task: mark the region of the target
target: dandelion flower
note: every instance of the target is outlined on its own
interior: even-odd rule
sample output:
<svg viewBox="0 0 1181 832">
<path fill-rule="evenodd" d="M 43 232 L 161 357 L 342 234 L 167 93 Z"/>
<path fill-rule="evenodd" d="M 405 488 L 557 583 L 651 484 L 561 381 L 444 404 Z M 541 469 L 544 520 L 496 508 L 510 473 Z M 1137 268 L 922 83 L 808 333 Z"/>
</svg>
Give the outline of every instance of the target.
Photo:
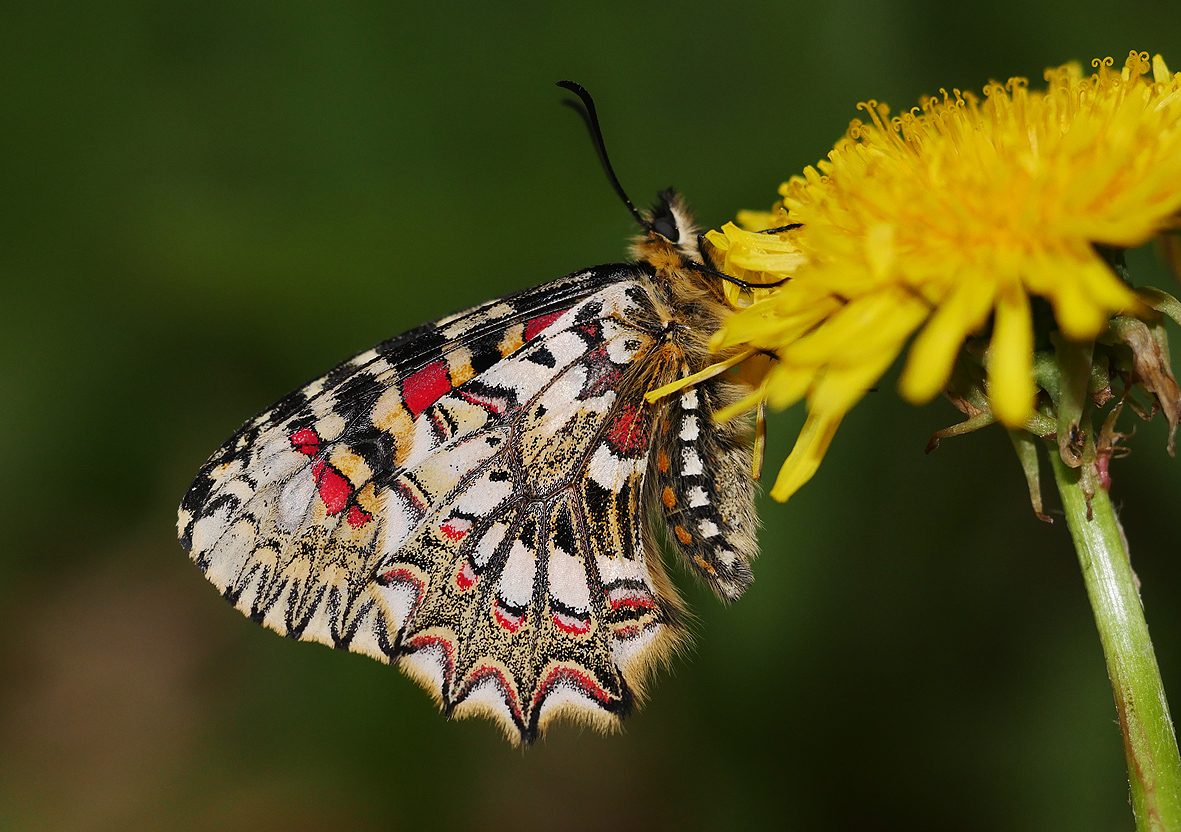
<svg viewBox="0 0 1181 832">
<path fill-rule="evenodd" d="M 875 100 L 860 105 L 868 120 L 855 120 L 825 159 L 780 186 L 781 202 L 770 212 L 749 212 L 707 236 L 720 269 L 758 284 L 789 280 L 776 288 L 758 289 L 715 337 L 716 349 L 746 348 L 772 352 L 778 360 L 743 407 L 765 403 L 781 409 L 805 398 L 809 413 L 802 432 L 771 493 L 784 501 L 813 475 L 845 414 L 909 345 L 899 389 L 908 401 L 922 403 L 951 387 L 958 363 L 970 358 L 978 367 L 979 394 L 965 412 L 1015 429 L 1036 426 L 1049 410 L 1040 404 L 1058 396 L 1034 365 L 1050 334 L 1064 345 L 1079 345 L 1088 368 L 1093 343 L 1112 339 L 1112 319 L 1155 322 L 1165 300 L 1136 291 L 1117 271 L 1121 252 L 1177 227 L 1181 208 L 1181 73 L 1171 75 L 1161 57 L 1134 51 L 1120 70 L 1110 58 L 1093 62 L 1090 74 L 1074 63 L 1045 71 L 1045 89 L 1034 89 L 1022 78 L 986 85 L 981 96 L 962 90 L 945 91 L 896 116 Z"/>
</svg>

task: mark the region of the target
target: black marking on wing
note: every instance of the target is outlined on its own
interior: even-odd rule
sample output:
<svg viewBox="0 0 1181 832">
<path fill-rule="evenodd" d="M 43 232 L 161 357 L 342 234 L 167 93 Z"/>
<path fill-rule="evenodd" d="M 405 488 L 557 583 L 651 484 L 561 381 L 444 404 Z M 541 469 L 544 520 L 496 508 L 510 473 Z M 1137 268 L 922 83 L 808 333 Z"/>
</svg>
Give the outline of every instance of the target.
<svg viewBox="0 0 1181 832">
<path fill-rule="evenodd" d="M 247 464 L 262 432 L 283 424 L 287 433 L 305 427 L 313 427 L 317 420 L 310 410 L 311 403 L 324 395 L 335 394 L 334 411 L 351 416 L 340 440 L 348 442 L 355 424 L 367 410 L 365 403 L 372 404 L 373 385 L 361 381 L 355 389 L 342 386 L 355 376 L 366 375 L 367 368 L 380 357 L 390 363 L 398 378 L 404 377 L 459 347 L 474 343 L 473 366 L 480 373 L 501 358 L 496 346 L 506 327 L 570 305 L 610 284 L 636 278 L 636 264 L 605 264 L 468 309 L 438 323 L 428 323 L 378 344 L 373 359 L 357 364 L 357 355 L 284 397 L 241 426 L 204 464 L 182 498 L 180 509 L 190 516 L 177 533 L 184 550 L 192 552 L 192 523 L 214 511 L 208 501 L 216 482 L 210 475 L 216 467 L 241 459 Z M 514 313 L 478 325 L 454 339 L 447 339 L 442 330 L 476 318 L 497 305 L 507 305 Z M 389 461 L 374 472 L 393 475 Z M 354 394 L 360 397 L 356 402 L 349 401 Z M 339 386 L 347 395 L 340 395 Z"/>
</svg>

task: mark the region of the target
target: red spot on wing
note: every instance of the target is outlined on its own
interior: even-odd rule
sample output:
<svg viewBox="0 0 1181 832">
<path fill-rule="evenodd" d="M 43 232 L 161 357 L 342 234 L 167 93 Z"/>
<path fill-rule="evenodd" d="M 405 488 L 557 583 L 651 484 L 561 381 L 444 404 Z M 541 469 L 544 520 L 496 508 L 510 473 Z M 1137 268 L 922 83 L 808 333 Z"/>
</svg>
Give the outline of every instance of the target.
<svg viewBox="0 0 1181 832">
<path fill-rule="evenodd" d="M 355 504 L 350 506 L 346 518 L 347 522 L 354 528 L 360 528 L 366 524 L 372 519 L 372 515 Z"/>
<path fill-rule="evenodd" d="M 633 591 L 623 594 L 613 594 L 609 599 L 609 603 L 612 610 L 623 608 L 644 609 L 657 609 L 658 606 L 655 600 L 647 593 L 638 591 Z"/>
<path fill-rule="evenodd" d="M 507 406 L 505 399 L 492 396 L 488 396 L 475 393 L 468 391 L 461 390 L 458 394 L 463 400 L 475 405 L 481 407 L 493 415 L 499 415 L 505 411 Z"/>
<path fill-rule="evenodd" d="M 439 527 L 444 536 L 450 540 L 458 542 L 466 536 L 472 527 L 472 522 L 466 518 L 452 517 L 442 523 Z"/>
<path fill-rule="evenodd" d="M 406 406 L 416 418 L 426 409 L 451 390 L 451 384 L 445 361 L 439 360 L 423 367 L 406 378 L 402 386 L 402 397 Z"/>
<path fill-rule="evenodd" d="M 538 688 L 533 701 L 533 707 L 536 708 L 557 685 L 565 683 L 571 685 L 586 695 L 604 704 L 608 703 L 613 697 L 605 690 L 587 673 L 577 668 L 568 666 L 559 666 L 552 669 Z"/>
<path fill-rule="evenodd" d="M 463 566 L 457 573 L 455 578 L 456 584 L 461 591 L 465 591 L 471 588 L 477 580 L 478 576 L 475 574 L 470 560 L 465 559 Z"/>
<path fill-rule="evenodd" d="M 590 619 L 582 619 L 569 616 L 559 612 L 552 613 L 552 621 L 560 630 L 566 633 L 576 635 L 583 635 L 590 631 Z"/>
<path fill-rule="evenodd" d="M 618 627 L 614 630 L 612 634 L 615 639 L 620 641 L 629 640 L 653 629 L 659 625 L 652 622 L 642 624 L 632 623 Z"/>
<path fill-rule="evenodd" d="M 452 434 L 452 430 L 447 421 L 438 411 L 432 411 L 428 415 L 437 434 L 442 437 L 449 438 Z"/>
<path fill-rule="evenodd" d="M 415 488 L 409 483 L 403 480 L 395 480 L 393 487 L 409 503 L 411 508 L 419 515 L 424 512 L 427 506 L 423 501 Z"/>
<path fill-rule="evenodd" d="M 323 461 L 318 461 L 312 467 L 312 474 L 321 498 L 329 514 L 334 515 L 345 509 L 353 490 L 351 485 L 345 476 L 340 473 L 337 469 Z"/>
<path fill-rule="evenodd" d="M 536 317 L 526 322 L 524 327 L 523 338 L 526 342 L 532 339 L 568 311 L 568 309 L 563 309 L 555 312 Z"/>
<path fill-rule="evenodd" d="M 398 585 L 410 588 L 414 594 L 413 602 L 407 612 L 403 623 L 412 621 L 416 617 L 418 609 L 425 593 L 425 582 L 413 571 L 403 566 L 397 566 L 378 576 L 378 583 L 384 586 Z"/>
<path fill-rule="evenodd" d="M 404 566 L 397 566 L 378 576 L 377 581 L 384 586 L 392 586 L 396 584 L 410 588 L 414 594 L 414 598 L 405 618 L 405 622 L 412 621 L 415 617 L 425 592 L 425 583 L 416 573 Z"/>
<path fill-rule="evenodd" d="M 623 367 L 612 361 L 605 347 L 600 345 L 586 354 L 583 365 L 586 372 L 586 378 L 578 398 L 594 398 L 602 395 L 609 390 L 614 390 L 618 388 L 622 379 L 622 373 Z"/>
<path fill-rule="evenodd" d="M 489 665 L 482 665 L 472 672 L 466 685 L 466 690 L 470 691 L 486 678 L 493 678 L 500 689 L 517 723 L 522 725 L 523 717 L 518 698 L 511 684 L 500 669 Z"/>
<path fill-rule="evenodd" d="M 308 426 L 295 431 L 288 437 L 294 449 L 306 455 L 311 456 L 315 455 L 319 450 L 321 440 L 317 432 Z"/>
<path fill-rule="evenodd" d="M 494 615 L 495 619 L 500 626 L 511 633 L 515 633 L 521 626 L 524 620 L 524 616 L 515 614 L 505 609 L 498 600 L 494 604 Z"/>
<path fill-rule="evenodd" d="M 404 647 L 408 653 L 431 650 L 440 654 L 444 658 L 446 683 L 448 687 L 454 680 L 455 663 L 454 646 L 451 641 L 440 636 L 426 635 L 419 635 L 405 641 Z"/>
<path fill-rule="evenodd" d="M 622 407 L 608 427 L 606 437 L 609 445 L 620 455 L 631 456 L 637 455 L 645 449 L 648 442 L 646 412 L 630 404 Z"/>
</svg>

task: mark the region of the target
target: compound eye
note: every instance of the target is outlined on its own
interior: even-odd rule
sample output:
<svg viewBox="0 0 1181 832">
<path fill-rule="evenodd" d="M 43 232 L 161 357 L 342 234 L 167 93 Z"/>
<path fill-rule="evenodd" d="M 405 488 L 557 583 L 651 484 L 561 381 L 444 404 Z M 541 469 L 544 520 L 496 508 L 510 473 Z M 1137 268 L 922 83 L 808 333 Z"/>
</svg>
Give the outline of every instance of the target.
<svg viewBox="0 0 1181 832">
<path fill-rule="evenodd" d="M 654 232 L 659 234 L 672 243 L 679 243 L 680 233 L 676 217 L 672 206 L 676 199 L 676 193 L 670 187 L 659 194 L 650 214 L 651 219 L 648 227 Z"/>
<path fill-rule="evenodd" d="M 678 242 L 679 238 L 679 231 L 672 216 L 657 216 L 652 220 L 651 227 L 652 230 L 674 243 Z"/>
</svg>

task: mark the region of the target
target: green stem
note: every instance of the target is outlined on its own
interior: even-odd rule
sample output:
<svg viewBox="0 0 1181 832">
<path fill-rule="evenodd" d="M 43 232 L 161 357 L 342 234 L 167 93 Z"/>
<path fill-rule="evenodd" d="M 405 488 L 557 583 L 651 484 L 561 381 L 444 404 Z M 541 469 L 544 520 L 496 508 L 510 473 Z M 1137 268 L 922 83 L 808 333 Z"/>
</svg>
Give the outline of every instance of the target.
<svg viewBox="0 0 1181 832">
<path fill-rule="evenodd" d="M 1181 759 L 1159 672 L 1121 526 L 1106 491 L 1100 487 L 1092 465 L 1086 463 L 1079 469 L 1069 468 L 1051 446 L 1049 455 L 1102 643 L 1124 740 L 1131 790 L 1131 800 L 1139 831 L 1181 831 Z"/>
</svg>

